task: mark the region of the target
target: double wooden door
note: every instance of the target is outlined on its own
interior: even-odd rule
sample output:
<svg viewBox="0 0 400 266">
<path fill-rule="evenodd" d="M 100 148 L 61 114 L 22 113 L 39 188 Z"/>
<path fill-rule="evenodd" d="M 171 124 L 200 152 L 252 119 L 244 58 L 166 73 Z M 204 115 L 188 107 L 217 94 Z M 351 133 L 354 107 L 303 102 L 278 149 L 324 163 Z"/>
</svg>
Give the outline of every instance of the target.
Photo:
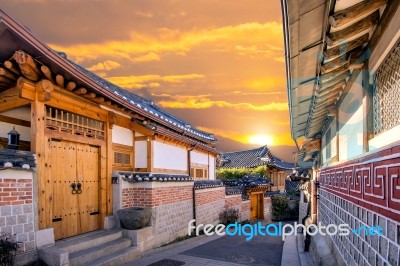
<svg viewBox="0 0 400 266">
<path fill-rule="evenodd" d="M 251 193 L 250 196 L 250 220 L 259 219 L 264 219 L 264 199 L 263 192 L 259 192 L 255 193 Z"/>
<path fill-rule="evenodd" d="M 60 239 L 100 229 L 99 228 L 99 147 L 86 144 L 56 140 L 50 140 L 47 146 L 47 150 L 46 154 L 47 160 L 50 165 L 47 179 L 49 180 L 48 189 L 52 190 L 51 204 L 47 205 L 51 208 L 52 225 L 54 229 L 55 239 Z"/>
</svg>

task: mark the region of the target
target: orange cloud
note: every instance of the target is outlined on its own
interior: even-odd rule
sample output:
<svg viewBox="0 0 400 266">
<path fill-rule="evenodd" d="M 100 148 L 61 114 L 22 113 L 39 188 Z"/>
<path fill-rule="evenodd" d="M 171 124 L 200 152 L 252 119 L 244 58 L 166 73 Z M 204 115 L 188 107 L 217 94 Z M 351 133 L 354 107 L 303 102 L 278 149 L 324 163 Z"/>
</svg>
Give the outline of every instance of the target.
<svg viewBox="0 0 400 266">
<path fill-rule="evenodd" d="M 131 76 L 110 77 L 106 78 L 111 82 L 121 87 L 131 89 L 136 89 L 150 87 L 150 88 L 159 87 L 161 82 L 171 83 L 175 84 L 177 83 L 181 83 L 188 80 L 196 79 L 200 79 L 205 76 L 198 74 L 187 74 L 185 75 L 171 75 L 167 76 L 155 75 Z"/>
<path fill-rule="evenodd" d="M 56 50 L 64 51 L 71 57 L 80 62 L 100 57 L 127 59 L 134 62 L 138 62 L 160 60 L 161 55 L 168 53 L 172 53 L 183 55 L 196 46 L 204 44 L 212 44 L 216 50 L 237 53 L 241 55 L 264 55 L 264 57 L 277 58 L 282 52 L 282 27 L 281 23 L 274 22 L 260 23 L 253 22 L 231 26 L 194 30 L 186 32 L 181 32 L 177 30 L 165 28 L 160 29 L 158 36 L 152 36 L 135 32 L 132 32 L 129 40 L 114 40 L 101 43 L 83 44 L 79 44 L 67 46 L 52 44 L 51 47 Z"/>
<path fill-rule="evenodd" d="M 171 101 L 161 101 L 157 103 L 162 107 L 168 108 L 187 109 L 204 109 L 214 107 L 228 108 L 232 108 L 238 110 L 268 111 L 284 111 L 288 110 L 288 104 L 285 102 L 273 102 L 263 105 L 254 105 L 250 103 L 232 103 L 225 101 L 220 100 L 216 101 L 211 100 L 205 97 L 181 97 L 177 96 Z"/>
<path fill-rule="evenodd" d="M 88 68 L 88 70 L 98 72 L 107 71 L 118 68 L 122 65 L 120 63 L 110 60 L 106 60 L 106 61 L 99 63 L 93 66 Z"/>
</svg>

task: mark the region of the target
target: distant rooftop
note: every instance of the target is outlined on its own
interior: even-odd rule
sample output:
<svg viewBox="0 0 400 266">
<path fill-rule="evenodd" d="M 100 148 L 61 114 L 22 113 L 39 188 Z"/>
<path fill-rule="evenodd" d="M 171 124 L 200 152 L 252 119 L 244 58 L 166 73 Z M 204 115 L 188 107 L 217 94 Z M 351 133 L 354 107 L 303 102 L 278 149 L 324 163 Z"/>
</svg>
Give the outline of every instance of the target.
<svg viewBox="0 0 400 266">
<path fill-rule="evenodd" d="M 270 165 L 283 170 L 288 170 L 294 168 L 294 164 L 286 162 L 279 158 L 273 155 L 266 145 L 261 147 L 254 149 L 232 152 L 222 153 L 219 157 L 219 163 L 218 168 L 253 168 L 259 166 L 266 165 Z"/>
</svg>

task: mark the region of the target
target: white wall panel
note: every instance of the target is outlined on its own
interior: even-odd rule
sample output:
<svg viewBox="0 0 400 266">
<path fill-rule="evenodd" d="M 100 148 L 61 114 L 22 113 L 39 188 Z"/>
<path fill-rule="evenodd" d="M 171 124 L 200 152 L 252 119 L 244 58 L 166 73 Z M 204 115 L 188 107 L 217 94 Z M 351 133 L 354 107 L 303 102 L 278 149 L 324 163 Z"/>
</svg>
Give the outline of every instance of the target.
<svg viewBox="0 0 400 266">
<path fill-rule="evenodd" d="M 183 148 L 177 147 L 171 145 L 156 141 L 154 141 L 153 146 L 153 160 L 154 158 L 153 165 L 154 168 L 158 168 L 178 170 L 182 170 L 187 171 L 187 150 Z"/>
<path fill-rule="evenodd" d="M 132 130 L 115 125 L 114 125 L 112 129 L 112 142 L 115 143 L 129 146 L 133 146 L 133 134 Z"/>
<path fill-rule="evenodd" d="M 147 141 L 136 141 L 135 144 L 135 164 L 134 168 L 147 168 Z"/>
</svg>

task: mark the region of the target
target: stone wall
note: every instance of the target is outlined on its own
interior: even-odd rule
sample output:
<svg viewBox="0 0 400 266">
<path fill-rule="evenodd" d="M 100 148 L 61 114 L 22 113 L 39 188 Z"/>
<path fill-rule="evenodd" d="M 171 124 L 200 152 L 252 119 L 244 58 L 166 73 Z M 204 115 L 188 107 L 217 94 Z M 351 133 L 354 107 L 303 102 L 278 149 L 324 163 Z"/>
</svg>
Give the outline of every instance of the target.
<svg viewBox="0 0 400 266">
<path fill-rule="evenodd" d="M 250 218 L 250 200 L 246 200 L 241 202 L 240 217 L 240 221 L 249 220 Z"/>
<path fill-rule="evenodd" d="M 200 189 L 196 190 L 195 194 L 196 198 L 195 197 L 196 207 L 196 220 L 197 224 L 215 224 L 219 223 L 219 216 L 221 212 L 223 212 L 225 204 L 225 187 L 216 187 L 214 188 Z"/>
<path fill-rule="evenodd" d="M 272 205 L 271 198 L 269 197 L 264 197 L 264 221 L 265 219 L 268 223 L 271 222 L 272 218 Z"/>
<path fill-rule="evenodd" d="M 33 173 L 29 171 L 7 169 L 0 171 L 0 234 L 10 235 L 16 241 L 22 242 L 18 251 L 19 252 L 31 251 L 35 249 L 34 221 L 32 197 L 33 191 Z"/>
<path fill-rule="evenodd" d="M 333 224 L 340 224 L 344 223 L 349 224 L 351 228 L 359 228 L 362 226 L 372 227 L 370 226 L 379 226 L 383 228 L 383 235 L 367 236 L 363 230 L 360 236 L 351 232 L 349 236 L 335 236 L 331 237 L 327 236 L 328 242 L 332 242 L 333 255 L 339 256 L 350 265 L 384 265 L 384 263 L 391 265 L 399 265 L 400 235 L 400 223 L 387 217 L 358 205 L 356 205 L 349 201 L 335 195 L 321 188 L 319 192 L 318 213 L 318 221 L 324 225 Z"/>
</svg>

